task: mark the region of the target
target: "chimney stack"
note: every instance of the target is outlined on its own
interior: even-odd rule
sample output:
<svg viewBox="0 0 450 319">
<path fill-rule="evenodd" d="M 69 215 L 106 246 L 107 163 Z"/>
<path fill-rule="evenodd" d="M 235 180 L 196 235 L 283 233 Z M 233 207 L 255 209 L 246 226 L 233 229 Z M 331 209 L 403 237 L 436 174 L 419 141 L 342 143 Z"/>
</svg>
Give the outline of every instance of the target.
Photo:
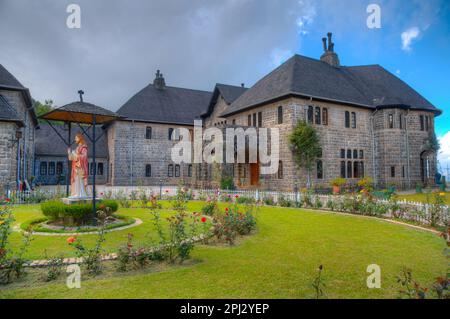
<svg viewBox="0 0 450 319">
<path fill-rule="evenodd" d="M 330 31 L 328 34 L 327 32 L 328 42 L 328 47 L 327 44 L 327 38 L 322 38 L 324 52 L 320 59 L 322 61 L 334 67 L 338 67 L 340 66 L 340 62 L 338 56 L 334 51 L 334 44 L 332 41 L 332 34 Z"/>
<path fill-rule="evenodd" d="M 157 89 L 162 90 L 165 88 L 165 81 L 162 73 L 160 73 L 160 70 L 157 70 L 157 73 L 155 74 L 155 78 L 153 82 L 153 86 Z"/>
</svg>

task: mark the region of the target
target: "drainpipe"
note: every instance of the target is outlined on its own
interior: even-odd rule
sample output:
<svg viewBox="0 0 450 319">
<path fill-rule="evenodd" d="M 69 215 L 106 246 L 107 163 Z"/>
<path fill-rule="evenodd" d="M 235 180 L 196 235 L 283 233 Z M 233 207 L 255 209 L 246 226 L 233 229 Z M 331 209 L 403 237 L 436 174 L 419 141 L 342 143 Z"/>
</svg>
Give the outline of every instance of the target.
<svg viewBox="0 0 450 319">
<path fill-rule="evenodd" d="M 408 109 L 407 111 L 405 127 L 406 133 L 405 135 L 406 139 L 406 144 L 407 162 L 407 172 L 408 184 L 408 188 L 411 188 L 411 184 L 410 167 L 410 158 L 409 139 L 409 133 L 408 128 L 409 116 L 410 110 Z"/>
<path fill-rule="evenodd" d="M 23 152 L 23 169 L 22 176 L 23 176 L 22 180 L 25 181 L 27 177 L 27 172 L 26 153 L 26 148 L 27 134 L 28 124 L 27 126 L 28 109 L 26 109 L 25 112 L 25 116 L 24 123 L 25 121 L 24 133 Z"/>
<path fill-rule="evenodd" d="M 375 186 L 379 185 L 378 184 L 378 178 L 376 173 L 375 164 L 375 148 L 376 146 L 374 134 L 374 118 L 376 114 L 378 111 L 378 109 L 377 109 L 372 113 L 371 118 L 371 129 L 372 147 L 372 172 Z"/>
</svg>

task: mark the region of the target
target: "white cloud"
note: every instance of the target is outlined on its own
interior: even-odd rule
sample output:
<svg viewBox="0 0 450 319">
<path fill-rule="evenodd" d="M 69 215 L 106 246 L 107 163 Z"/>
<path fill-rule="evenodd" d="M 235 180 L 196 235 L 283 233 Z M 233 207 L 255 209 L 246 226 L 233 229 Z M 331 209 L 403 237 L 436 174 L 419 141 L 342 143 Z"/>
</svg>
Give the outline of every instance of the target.
<svg viewBox="0 0 450 319">
<path fill-rule="evenodd" d="M 287 50 L 276 48 L 271 52 L 271 61 L 273 65 L 273 66 L 277 67 L 283 63 L 292 56 L 293 56 L 293 54 L 291 50 Z"/>
<path fill-rule="evenodd" d="M 413 40 L 419 37 L 420 33 L 420 31 L 418 27 L 413 27 L 405 31 L 401 34 L 402 46 L 402 50 L 406 51 L 410 51 L 411 49 L 411 45 Z"/>
<path fill-rule="evenodd" d="M 316 15 L 316 9 L 314 5 L 308 0 L 299 0 L 298 3 L 299 6 L 302 11 L 302 13 L 297 17 L 296 22 L 298 33 L 302 35 L 307 35 L 309 32 L 306 28 L 311 24 L 313 23 Z"/>
<path fill-rule="evenodd" d="M 450 131 L 447 132 L 447 133 L 442 136 L 438 138 L 440 143 L 440 149 L 438 155 L 438 160 L 442 170 L 445 173 L 447 173 L 446 168 L 447 170 L 447 164 L 449 168 L 450 166 Z M 450 178 L 450 176 L 447 176 L 447 178 Z"/>
<path fill-rule="evenodd" d="M 398 68 L 395 73 L 398 75 L 402 74 L 401 73 L 401 72 Z"/>
</svg>

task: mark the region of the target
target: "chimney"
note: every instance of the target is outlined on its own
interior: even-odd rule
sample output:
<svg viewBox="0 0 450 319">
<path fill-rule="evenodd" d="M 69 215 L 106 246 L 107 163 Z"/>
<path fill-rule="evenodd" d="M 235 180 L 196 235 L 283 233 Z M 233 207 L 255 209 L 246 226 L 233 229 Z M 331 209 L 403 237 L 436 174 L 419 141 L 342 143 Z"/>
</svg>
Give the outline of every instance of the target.
<svg viewBox="0 0 450 319">
<path fill-rule="evenodd" d="M 155 78 L 153 82 L 153 86 L 157 89 L 162 90 L 165 88 L 165 81 L 162 73 L 160 73 L 160 70 L 157 70 L 157 73 L 155 74 Z"/>
<path fill-rule="evenodd" d="M 320 59 L 322 61 L 334 67 L 338 67 L 340 66 L 340 62 L 338 56 L 334 51 L 334 44 L 332 41 L 332 34 L 330 31 L 328 34 L 327 32 L 327 38 L 323 38 L 322 39 L 323 44 L 324 52 Z M 327 39 L 328 37 L 328 47 L 327 44 Z"/>
</svg>

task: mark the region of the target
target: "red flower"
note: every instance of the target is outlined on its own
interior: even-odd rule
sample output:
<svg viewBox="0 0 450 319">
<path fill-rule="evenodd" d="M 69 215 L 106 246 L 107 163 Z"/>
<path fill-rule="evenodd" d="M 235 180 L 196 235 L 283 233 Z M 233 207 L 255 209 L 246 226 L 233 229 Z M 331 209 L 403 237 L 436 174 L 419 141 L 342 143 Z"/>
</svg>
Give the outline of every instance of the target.
<svg viewBox="0 0 450 319">
<path fill-rule="evenodd" d="M 10 198 L 6 198 L 5 201 L 9 203 L 10 201 L 11 203 L 11 199 Z"/>
<path fill-rule="evenodd" d="M 236 194 L 235 197 L 236 198 L 238 198 L 240 196 Z"/>
<path fill-rule="evenodd" d="M 67 240 L 67 242 L 69 245 L 75 242 L 76 241 L 76 237 L 69 237 Z"/>
<path fill-rule="evenodd" d="M 230 209 L 226 208 L 225 207 L 225 211 L 228 211 Z"/>
<path fill-rule="evenodd" d="M 207 217 L 202 217 L 201 220 L 202 223 L 205 223 L 207 219 L 205 218 Z"/>
<path fill-rule="evenodd" d="M 105 194 L 102 192 L 99 194 L 102 196 Z"/>
<path fill-rule="evenodd" d="M 167 193 L 169 193 L 169 190 L 164 191 Z"/>
</svg>

